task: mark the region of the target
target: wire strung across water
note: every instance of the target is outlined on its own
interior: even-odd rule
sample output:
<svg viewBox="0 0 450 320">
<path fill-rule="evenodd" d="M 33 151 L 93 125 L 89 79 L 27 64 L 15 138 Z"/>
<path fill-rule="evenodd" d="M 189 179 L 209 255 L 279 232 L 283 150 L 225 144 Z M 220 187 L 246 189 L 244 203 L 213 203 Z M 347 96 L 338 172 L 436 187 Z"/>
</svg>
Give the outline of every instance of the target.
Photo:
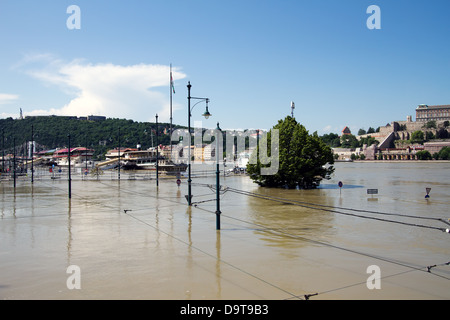
<svg viewBox="0 0 450 320">
<path fill-rule="evenodd" d="M 440 221 L 448 224 L 445 220 L 438 218 L 414 216 L 371 211 L 358 209 L 344 208 L 330 206 L 310 203 L 268 196 L 228 187 L 224 188 L 224 192 L 228 191 L 247 196 L 250 196 L 272 201 L 291 204 L 316 210 L 326 211 L 341 214 L 345 214 L 363 218 L 374 219 L 388 222 L 399 223 L 411 226 L 427 228 L 445 231 L 445 229 L 396 221 L 365 216 L 341 212 L 333 209 L 338 209 L 359 212 L 363 212 L 384 215 Z M 413 271 L 424 271 L 450 281 L 450 278 L 431 272 L 433 268 L 450 264 L 449 262 L 427 266 L 416 267 L 409 264 L 357 251 L 302 237 L 290 234 L 282 230 L 271 228 L 247 221 L 222 214 L 223 217 L 254 225 L 259 227 L 263 230 L 281 233 L 286 236 L 293 237 L 297 239 L 342 250 L 396 264 L 411 269 L 406 271 L 399 273 L 383 277 L 384 278 L 391 277 Z M 276 288 L 292 296 L 290 299 L 295 298 L 301 298 L 302 296 L 296 295 L 287 291 L 229 263 L 198 248 L 194 248 L 220 261 Z M 313 296 L 343 289 L 362 284 L 358 283 L 316 293 L 303 295 L 303 298 L 307 300 Z M 168 198 L 170 197 L 161 197 L 157 195 L 152 195 L 146 194 L 144 195 L 179 204 L 181 203 Z M 127 213 L 134 210 L 123 210 L 127 215 L 152 227 L 157 228 L 138 218 Z M 80 200 L 84 200 L 96 205 L 102 205 L 97 201 L 79 196 Z M 193 185 L 209 187 L 213 192 L 214 186 L 207 184 L 195 183 Z M 119 188 L 124 192 L 136 194 L 135 191 Z M 213 211 L 200 207 L 196 208 L 215 214 Z M 183 240 L 173 237 L 182 242 Z M 159 229 L 157 230 L 165 232 Z"/>
<path fill-rule="evenodd" d="M 365 210 L 359 209 L 336 207 L 318 204 L 304 202 L 296 200 L 281 198 L 270 196 L 263 195 L 233 188 L 228 188 L 228 191 L 243 195 L 254 197 L 262 199 L 294 205 L 315 210 L 327 211 L 333 213 L 352 216 L 362 218 L 394 223 L 416 227 L 432 229 L 437 230 L 448 233 L 449 229 L 447 228 L 424 225 L 381 218 L 373 217 L 346 212 L 338 211 L 336 209 L 344 210 L 349 211 L 370 213 L 375 214 L 389 216 L 396 216 L 406 218 L 411 218 L 427 220 L 438 221 L 450 225 L 448 222 L 440 218 L 406 215 Z"/>
</svg>

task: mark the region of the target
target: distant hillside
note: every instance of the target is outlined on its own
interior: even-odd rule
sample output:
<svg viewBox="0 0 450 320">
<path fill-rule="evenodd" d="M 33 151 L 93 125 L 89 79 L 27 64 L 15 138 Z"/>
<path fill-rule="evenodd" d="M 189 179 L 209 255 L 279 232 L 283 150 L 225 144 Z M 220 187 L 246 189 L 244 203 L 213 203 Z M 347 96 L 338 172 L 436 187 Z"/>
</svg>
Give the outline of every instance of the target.
<svg viewBox="0 0 450 320">
<path fill-rule="evenodd" d="M 23 152 L 25 143 L 31 140 L 33 125 L 34 139 L 37 144 L 37 149 L 41 150 L 66 147 L 68 146 L 68 135 L 70 132 L 71 140 L 71 147 L 86 146 L 95 150 L 95 156 L 100 157 L 109 149 L 114 148 L 119 146 L 119 127 L 120 129 L 120 147 L 135 147 L 139 144 L 145 149 L 152 147 L 152 139 L 154 147 L 156 144 L 156 124 L 147 122 L 136 122 L 132 120 L 120 119 L 107 119 L 100 121 L 94 121 L 82 120 L 75 117 L 51 116 L 37 116 L 35 117 L 27 117 L 21 120 L 9 118 L 5 119 L 0 119 L 0 150 L 3 146 L 3 131 L 4 133 L 4 143 L 5 153 L 12 153 L 14 138 L 16 143 L 16 151 L 20 154 Z M 166 123 L 158 123 L 159 139 L 159 144 L 170 144 L 170 124 Z M 182 128 L 179 126 L 173 125 L 173 129 Z"/>
</svg>

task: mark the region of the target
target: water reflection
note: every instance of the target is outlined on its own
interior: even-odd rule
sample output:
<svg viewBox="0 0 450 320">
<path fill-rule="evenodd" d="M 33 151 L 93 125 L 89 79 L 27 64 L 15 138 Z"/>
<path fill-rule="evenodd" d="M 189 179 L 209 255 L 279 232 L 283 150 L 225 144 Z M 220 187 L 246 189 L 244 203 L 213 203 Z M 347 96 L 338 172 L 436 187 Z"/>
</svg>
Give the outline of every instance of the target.
<svg viewBox="0 0 450 320">
<path fill-rule="evenodd" d="M 339 184 L 333 184 L 321 183 L 321 184 L 318 189 L 339 189 L 341 188 L 337 185 Z M 362 185 L 343 184 L 342 189 L 351 189 L 360 188 L 364 188 L 364 186 Z"/>
<path fill-rule="evenodd" d="M 72 203 L 70 198 L 68 203 L 67 224 L 67 265 L 70 266 L 71 264 L 71 258 L 72 240 L 73 240 L 72 235 Z"/>
<path fill-rule="evenodd" d="M 308 208 L 299 203 L 279 202 L 283 199 L 296 201 L 306 203 L 311 203 L 331 206 L 336 204 L 334 198 L 328 197 L 327 193 L 320 189 L 312 190 L 290 190 L 274 188 L 259 188 L 256 193 L 279 200 L 278 201 L 262 200 L 260 198 L 250 197 L 247 199 L 248 205 L 251 210 L 251 218 L 255 224 L 266 227 L 268 230 L 260 229 L 255 230 L 255 233 L 259 235 L 271 245 L 289 248 L 305 246 L 305 241 L 299 241 L 301 237 L 311 238 L 315 239 L 320 238 L 325 234 L 333 234 L 333 228 L 334 214 L 325 211 Z"/>
<path fill-rule="evenodd" d="M 4 208 L 5 202 L 5 196 L 6 198 L 3 186 L 2 187 L 2 202 L 1 211 L 0 218 L 4 218 L 5 214 L 5 206 Z"/>
<path fill-rule="evenodd" d="M 12 215 L 15 219 L 16 217 L 16 188 L 14 188 L 13 195 L 13 204 L 12 206 L 13 210 Z"/>
<path fill-rule="evenodd" d="M 216 273 L 217 293 L 217 299 L 220 299 L 222 295 L 221 278 L 222 278 L 221 273 L 221 232 L 220 230 L 216 230 Z"/>
<path fill-rule="evenodd" d="M 186 269 L 191 272 L 193 268 L 194 262 L 192 254 L 192 243 L 193 245 L 192 238 L 192 209 L 189 205 L 186 210 L 186 214 L 188 218 L 188 227 L 187 231 L 188 241 L 187 255 L 186 264 Z M 189 300 L 192 298 L 192 294 L 191 290 L 186 290 L 185 293 L 185 298 Z"/>
<path fill-rule="evenodd" d="M 83 271 L 83 288 L 77 297 L 98 299 L 109 298 L 192 299 L 203 298 L 282 299 L 286 296 L 250 278 L 245 272 L 252 273 L 290 292 L 312 292 L 337 288 L 360 282 L 368 263 L 364 257 L 340 251 L 333 247 L 309 244 L 303 238 L 396 259 L 420 266 L 449 261 L 448 234 L 352 217 L 281 202 L 270 201 L 230 192 L 224 193 L 221 204 L 223 229 L 219 231 L 214 230 L 214 203 L 205 203 L 196 208 L 186 206 L 184 185 L 177 187 L 176 183 L 161 181 L 157 192 L 153 183 L 121 179 L 120 185 L 114 181 L 74 181 L 72 199 L 68 203 L 66 181 L 35 180 L 34 188 L 21 181 L 14 192 L 11 181 L 0 184 L 0 298 L 30 298 L 71 299 L 74 292 L 65 291 L 66 265 L 79 265 Z M 222 179 L 225 186 L 278 198 L 337 207 L 400 213 L 421 216 L 439 216 L 448 219 L 450 185 L 448 165 L 424 169 L 419 174 L 413 165 L 398 167 L 400 173 L 386 165 L 364 166 L 360 164 L 338 164 L 335 177 L 317 190 L 293 190 L 260 188 L 244 176 Z M 383 290 L 383 298 L 408 298 L 449 297 L 449 283 L 438 279 L 433 283 L 433 274 L 412 272 L 402 277 L 395 277 Z M 372 298 L 373 292 L 366 291 L 355 293 L 350 288 L 334 292 L 336 298 Z M 364 188 L 379 188 L 380 193 L 374 201 Z M 399 273 L 398 266 L 382 268 L 386 275 Z M 195 195 L 205 194 L 205 187 L 198 184 L 193 191 Z M 214 177 L 207 179 L 196 178 L 195 182 L 214 183 Z M 426 186 L 432 187 L 431 198 L 424 199 Z M 337 183 L 342 180 L 344 184 L 341 196 Z M 129 215 L 124 214 L 124 209 L 130 209 Z"/>
</svg>

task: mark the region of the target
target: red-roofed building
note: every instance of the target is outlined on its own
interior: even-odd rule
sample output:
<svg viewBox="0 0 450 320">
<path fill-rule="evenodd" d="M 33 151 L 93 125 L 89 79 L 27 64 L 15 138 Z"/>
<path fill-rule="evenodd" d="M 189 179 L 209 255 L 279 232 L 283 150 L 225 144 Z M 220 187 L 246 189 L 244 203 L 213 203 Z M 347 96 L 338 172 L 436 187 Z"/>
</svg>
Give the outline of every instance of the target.
<svg viewBox="0 0 450 320">
<path fill-rule="evenodd" d="M 342 135 L 351 135 L 351 133 L 350 129 L 346 126 L 342 131 Z"/>
</svg>

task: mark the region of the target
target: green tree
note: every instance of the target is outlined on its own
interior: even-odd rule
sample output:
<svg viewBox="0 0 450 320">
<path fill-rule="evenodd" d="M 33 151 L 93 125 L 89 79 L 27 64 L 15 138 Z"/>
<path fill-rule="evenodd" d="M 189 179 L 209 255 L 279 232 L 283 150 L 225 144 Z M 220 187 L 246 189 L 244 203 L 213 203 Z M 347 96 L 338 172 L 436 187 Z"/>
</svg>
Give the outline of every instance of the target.
<svg viewBox="0 0 450 320">
<path fill-rule="evenodd" d="M 343 135 L 341 138 L 341 147 L 346 148 L 356 148 L 360 146 L 360 144 L 356 137 L 355 136 L 351 134 L 346 134 L 348 135 Z"/>
<path fill-rule="evenodd" d="M 335 133 L 331 133 L 327 134 L 324 134 L 324 135 L 320 137 L 327 145 L 333 148 L 338 147 L 341 145 L 339 135 Z"/>
<path fill-rule="evenodd" d="M 310 135 L 304 126 L 296 122 L 294 118 L 288 116 L 283 120 L 279 120 L 277 125 L 272 128 L 279 130 L 279 139 L 272 141 L 272 135 L 270 131 L 262 140 L 261 143 L 267 143 L 269 152 L 271 143 L 277 144 L 279 155 L 279 169 L 275 174 L 269 175 L 261 175 L 260 170 L 263 166 L 260 160 L 263 155 L 260 154 L 258 159 L 256 150 L 252 153 L 249 164 L 247 166 L 247 171 L 253 181 L 264 187 L 280 187 L 309 189 L 318 187 L 322 179 L 330 179 L 334 169 L 332 165 L 334 162 L 332 150 L 316 134 Z M 328 163 L 331 166 L 325 167 Z"/>
<path fill-rule="evenodd" d="M 367 131 L 367 134 L 374 133 L 375 133 L 375 129 L 371 127 L 369 127 Z"/>
<path fill-rule="evenodd" d="M 360 144 L 359 146 L 362 147 L 365 143 L 367 146 L 371 146 L 373 144 L 379 144 L 379 141 L 374 138 L 375 137 L 368 136 L 359 140 Z"/>
<path fill-rule="evenodd" d="M 414 131 L 411 135 L 411 140 L 410 138 L 411 143 L 418 143 L 422 144 L 424 140 L 424 136 L 423 132 L 419 130 L 420 131 Z"/>
<path fill-rule="evenodd" d="M 421 150 L 423 151 L 418 151 L 416 154 L 416 155 L 419 161 L 420 160 L 431 160 L 432 158 L 432 156 L 429 151 L 425 150 Z"/>
<path fill-rule="evenodd" d="M 358 134 L 359 136 L 362 135 L 366 134 L 366 131 L 365 130 L 361 128 L 360 130 L 359 128 Z"/>
<path fill-rule="evenodd" d="M 445 128 L 441 128 L 437 131 L 436 136 L 436 138 L 439 139 L 447 139 L 449 138 L 449 134 L 447 130 Z"/>
<path fill-rule="evenodd" d="M 435 139 L 435 135 L 430 131 L 426 131 L 425 135 L 425 139 L 428 140 L 430 140 Z"/>
<path fill-rule="evenodd" d="M 436 121 L 432 120 L 430 121 L 429 121 L 422 127 L 429 128 L 435 128 L 435 129 L 437 128 Z"/>
<path fill-rule="evenodd" d="M 438 156 L 438 158 L 441 160 L 450 160 L 450 147 L 444 147 L 439 151 Z"/>
</svg>

